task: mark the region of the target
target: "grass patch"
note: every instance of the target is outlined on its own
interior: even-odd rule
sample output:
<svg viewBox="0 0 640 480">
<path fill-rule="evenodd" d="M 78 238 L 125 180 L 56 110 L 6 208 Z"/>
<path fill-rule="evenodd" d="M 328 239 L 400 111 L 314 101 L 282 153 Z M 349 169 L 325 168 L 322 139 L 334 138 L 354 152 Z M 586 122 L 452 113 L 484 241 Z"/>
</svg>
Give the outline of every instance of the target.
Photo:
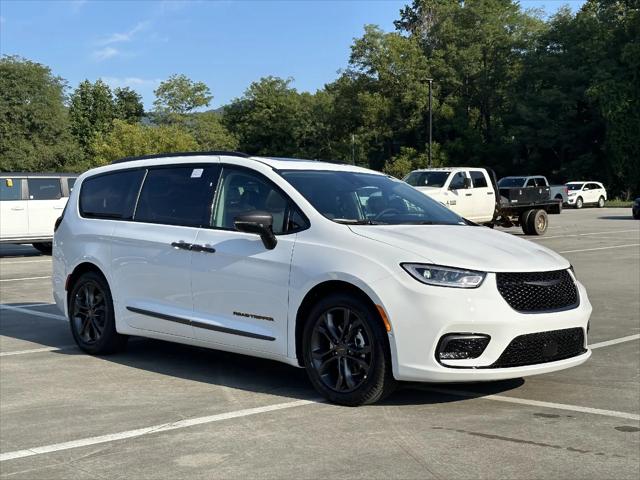
<svg viewBox="0 0 640 480">
<path fill-rule="evenodd" d="M 605 207 L 622 208 L 631 208 L 633 204 L 633 200 L 624 200 L 616 198 L 615 199 L 611 199 L 606 201 L 605 203 Z"/>
</svg>

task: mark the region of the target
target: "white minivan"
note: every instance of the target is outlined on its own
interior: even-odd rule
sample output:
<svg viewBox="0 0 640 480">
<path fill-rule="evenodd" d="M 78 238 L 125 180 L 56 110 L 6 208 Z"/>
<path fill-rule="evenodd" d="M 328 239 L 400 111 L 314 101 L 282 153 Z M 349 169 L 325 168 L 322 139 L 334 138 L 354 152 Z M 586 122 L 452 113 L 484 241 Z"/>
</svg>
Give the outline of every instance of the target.
<svg viewBox="0 0 640 480">
<path fill-rule="evenodd" d="M 50 253 L 55 221 L 61 215 L 78 174 L 0 173 L 0 243 L 30 243 L 43 253 Z"/>
<path fill-rule="evenodd" d="M 56 303 L 69 319 L 71 331 L 79 347 L 90 354 L 104 354 L 122 349 L 131 334 L 273 359 L 306 369 L 312 384 L 329 400 L 350 406 L 376 402 L 391 391 L 396 381 L 469 382 L 514 378 L 565 369 L 586 362 L 591 353 L 587 346 L 587 329 L 592 307 L 568 260 L 545 247 L 508 234 L 475 225 L 401 181 L 381 173 L 349 165 L 292 159 L 253 157 L 224 151 L 127 159 L 80 175 L 53 239 L 53 292 Z"/>
</svg>

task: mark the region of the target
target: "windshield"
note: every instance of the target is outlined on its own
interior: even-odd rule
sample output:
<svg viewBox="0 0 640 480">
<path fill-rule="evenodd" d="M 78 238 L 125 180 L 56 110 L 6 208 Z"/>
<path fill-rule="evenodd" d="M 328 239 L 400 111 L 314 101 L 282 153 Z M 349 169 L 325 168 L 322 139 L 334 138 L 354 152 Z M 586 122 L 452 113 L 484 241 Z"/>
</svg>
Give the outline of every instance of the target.
<svg viewBox="0 0 640 480">
<path fill-rule="evenodd" d="M 503 178 L 498 182 L 498 186 L 501 187 L 507 188 L 514 187 L 522 187 L 524 184 L 525 177 L 505 177 L 507 178 Z"/>
<path fill-rule="evenodd" d="M 384 175 L 363 173 L 330 171 L 289 170 L 278 172 L 311 203 L 318 212 L 335 222 L 349 224 L 432 224 L 465 225 L 465 221 L 455 213 L 403 182 Z"/>
<path fill-rule="evenodd" d="M 435 171 L 426 172 L 424 171 L 414 171 L 404 178 L 404 181 L 410 185 L 416 187 L 435 187 L 439 188 L 444 186 L 451 172 Z"/>
<path fill-rule="evenodd" d="M 567 184 L 568 190 L 572 191 L 581 190 L 584 184 L 582 183 L 577 183 L 575 184 Z"/>
</svg>

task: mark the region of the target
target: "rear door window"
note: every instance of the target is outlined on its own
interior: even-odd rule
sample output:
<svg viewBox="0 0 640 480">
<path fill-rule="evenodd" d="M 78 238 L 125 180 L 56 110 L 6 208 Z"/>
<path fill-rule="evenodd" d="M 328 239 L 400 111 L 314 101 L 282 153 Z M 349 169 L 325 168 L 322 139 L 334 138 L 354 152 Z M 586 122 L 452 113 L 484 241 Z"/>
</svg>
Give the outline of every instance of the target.
<svg viewBox="0 0 640 480">
<path fill-rule="evenodd" d="M 81 184 L 80 201 L 80 211 L 83 216 L 91 218 L 118 219 L 132 219 L 136 199 L 145 170 L 130 170 L 111 173 L 88 178 Z"/>
<path fill-rule="evenodd" d="M 13 201 L 22 199 L 22 185 L 23 179 L 17 178 L 4 178 L 0 180 L 0 201 Z"/>
<path fill-rule="evenodd" d="M 488 186 L 485 175 L 480 171 L 471 171 L 470 173 L 472 180 L 473 184 L 473 188 L 484 188 L 488 187 Z"/>
<path fill-rule="evenodd" d="M 61 183 L 59 178 L 30 178 L 27 180 L 29 195 L 29 200 L 56 200 L 62 197 Z"/>
<path fill-rule="evenodd" d="M 203 166 L 185 166 L 164 168 L 160 167 L 149 170 L 140 194 L 135 214 L 135 221 L 195 227 L 208 226 L 215 192 L 220 172 L 220 167 L 216 165 L 207 165 Z"/>
</svg>

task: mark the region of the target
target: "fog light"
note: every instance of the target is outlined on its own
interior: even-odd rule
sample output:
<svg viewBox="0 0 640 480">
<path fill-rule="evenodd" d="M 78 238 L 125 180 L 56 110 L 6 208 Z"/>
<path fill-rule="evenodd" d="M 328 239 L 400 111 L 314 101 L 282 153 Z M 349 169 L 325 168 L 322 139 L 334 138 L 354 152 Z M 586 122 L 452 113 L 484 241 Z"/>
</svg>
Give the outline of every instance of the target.
<svg viewBox="0 0 640 480">
<path fill-rule="evenodd" d="M 487 346 L 490 340 L 490 336 L 481 334 L 449 334 L 442 337 L 439 343 L 437 351 L 437 356 L 439 360 L 452 360 L 473 359 L 479 357 L 483 352 Z"/>
</svg>

